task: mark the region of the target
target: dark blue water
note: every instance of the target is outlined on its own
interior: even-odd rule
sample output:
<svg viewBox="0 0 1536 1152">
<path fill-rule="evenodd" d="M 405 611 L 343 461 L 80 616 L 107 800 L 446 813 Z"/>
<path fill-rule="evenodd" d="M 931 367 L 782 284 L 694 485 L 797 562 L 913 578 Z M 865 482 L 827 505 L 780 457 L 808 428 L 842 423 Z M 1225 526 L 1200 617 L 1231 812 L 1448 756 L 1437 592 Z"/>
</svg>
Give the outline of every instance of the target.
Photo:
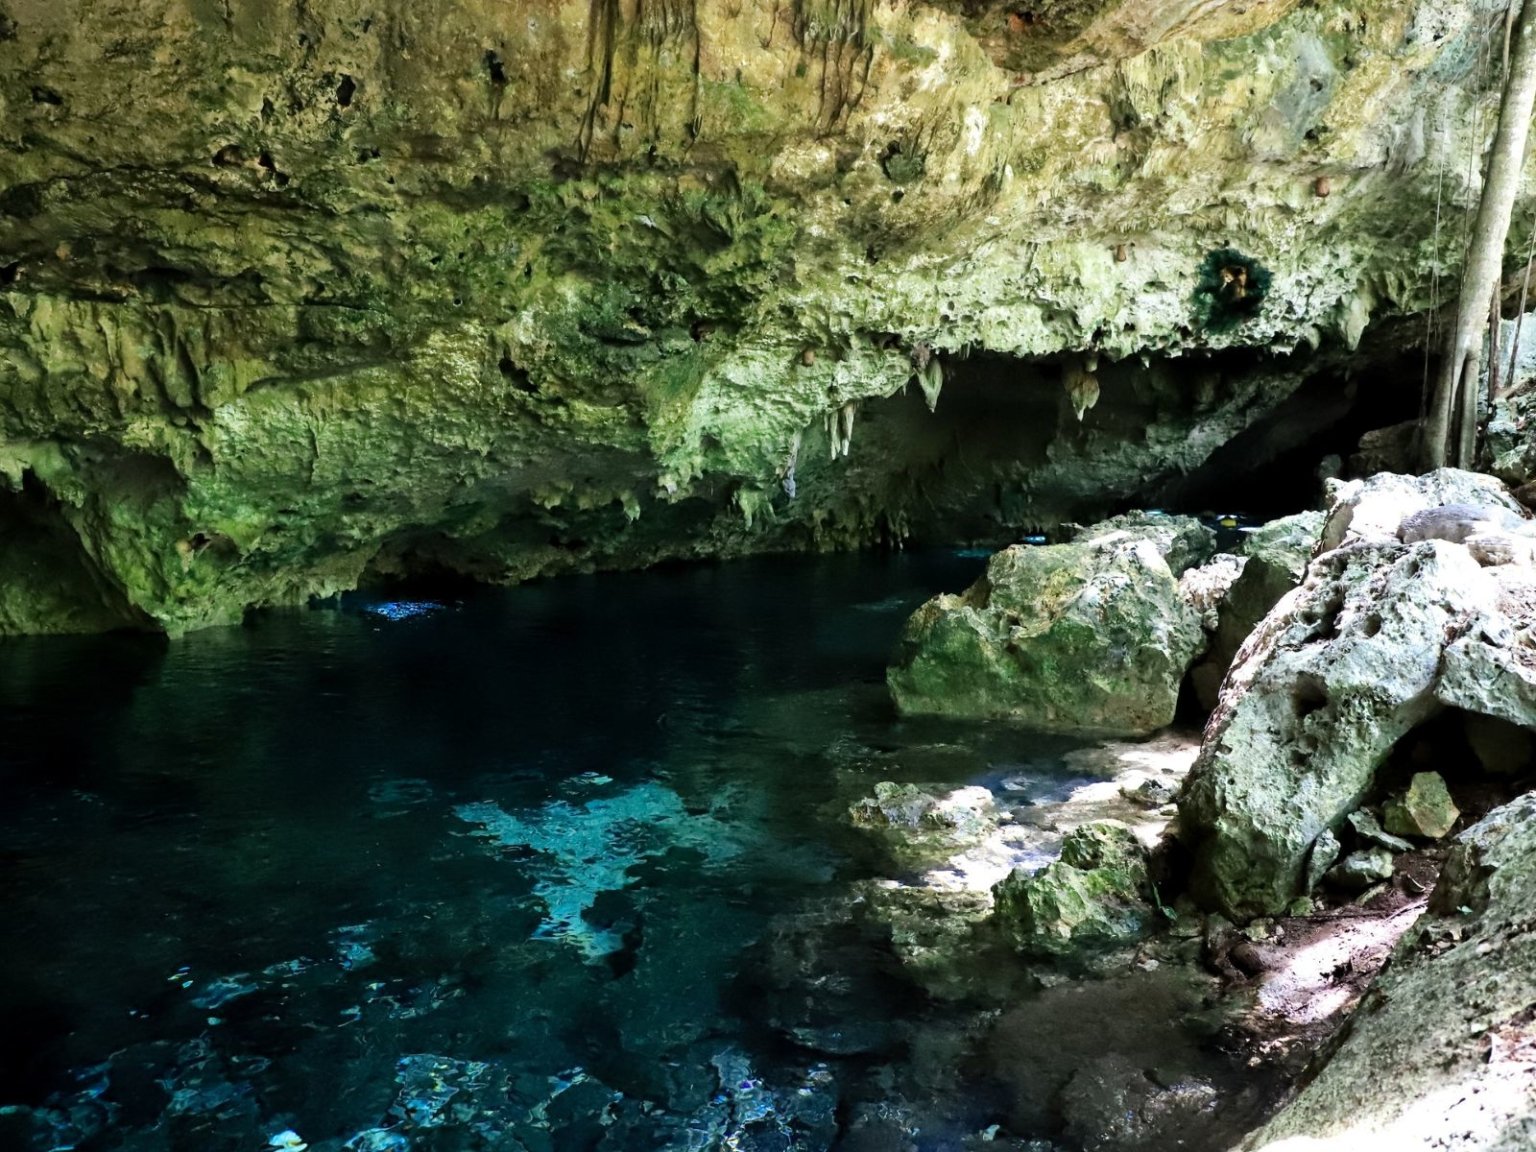
<svg viewBox="0 0 1536 1152">
<path fill-rule="evenodd" d="M 1045 775 L 1059 746 L 1005 728 L 899 723 L 883 687 L 884 661 L 908 612 L 935 590 L 969 584 L 981 560 L 938 555 L 790 560 L 575 579 L 430 604 L 358 598 L 165 642 L 131 637 L 21 641 L 0 645 L 0 879 L 1 1147 L 107 1149 L 495 1149 L 830 1148 L 852 1117 L 920 1094 L 933 1117 L 923 1148 L 985 1124 L 995 1108 L 962 1038 L 977 1007 L 937 1003 L 903 978 L 870 930 L 849 926 L 846 892 L 882 867 L 846 824 L 847 805 L 882 779 L 971 781 L 1031 763 Z M 924 1028 L 954 1041 L 944 1061 L 918 1059 Z"/>
</svg>

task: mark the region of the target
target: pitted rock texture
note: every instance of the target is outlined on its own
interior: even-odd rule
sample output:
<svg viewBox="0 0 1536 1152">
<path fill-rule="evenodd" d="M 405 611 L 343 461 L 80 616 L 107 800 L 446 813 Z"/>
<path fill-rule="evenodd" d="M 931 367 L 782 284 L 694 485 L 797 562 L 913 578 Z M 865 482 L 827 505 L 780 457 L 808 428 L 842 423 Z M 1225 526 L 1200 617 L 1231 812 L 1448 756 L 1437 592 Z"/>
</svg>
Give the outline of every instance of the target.
<svg viewBox="0 0 1536 1152">
<path fill-rule="evenodd" d="M 1065 838 L 1060 859 L 1035 872 L 1018 868 L 994 888 L 995 914 L 1002 931 L 1022 953 L 1039 956 L 1066 956 L 1089 948 L 1133 942 L 1153 927 L 1152 888 L 1148 873 L 1146 849 L 1129 828 L 1107 821 L 1083 825 Z"/>
<path fill-rule="evenodd" d="M 1248 535 L 1241 548 L 1241 568 L 1210 611 L 1215 620 L 1206 624 L 1211 636 L 1207 651 L 1190 673 L 1192 687 L 1200 705 L 1208 712 L 1215 708 L 1220 687 L 1240 646 L 1279 599 L 1301 582 L 1321 531 L 1323 518 L 1321 512 L 1309 511 L 1270 522 Z"/>
<path fill-rule="evenodd" d="M 1372 791 L 1375 773 L 1399 739 L 1446 706 L 1532 728 L 1536 715 L 1536 570 L 1521 564 L 1485 567 L 1466 545 L 1435 539 L 1405 545 L 1396 538 L 1399 524 L 1420 505 L 1440 503 L 1447 491 L 1486 495 L 1486 506 L 1497 512 L 1509 498 L 1484 478 L 1444 471 L 1416 479 L 1386 475 L 1336 491 L 1324 538 L 1346 541 L 1312 560 L 1304 583 L 1281 600 L 1240 649 L 1205 733 L 1201 753 L 1179 799 L 1182 834 L 1196 851 L 1193 884 L 1200 899 L 1239 919 L 1281 911 L 1303 892 L 1308 856 Z"/>
<path fill-rule="evenodd" d="M 1359 343 L 1368 324 L 1421 311 L 1450 256 L 1435 243 L 1436 206 L 1470 202 L 1466 161 L 1491 123 L 1493 7 L 1479 0 L 1164 3 L 1082 0 L 1030 6 L 849 0 L 583 1 L 221 5 L 182 0 L 0 0 L 0 617 L 0 632 L 151 626 L 174 631 L 237 620 L 248 606 L 300 602 L 380 575 L 447 570 L 494 581 L 681 557 L 943 537 L 1005 539 L 1024 527 L 1100 515 L 1190 470 Z M 1095 403 L 1077 418 L 1062 382 L 1092 362 Z"/>
<path fill-rule="evenodd" d="M 984 576 L 962 595 L 939 595 L 922 606 L 907 623 L 887 678 L 898 709 L 904 713 L 1011 719 L 1037 730 L 1146 735 L 1172 722 L 1184 673 L 1205 643 L 1199 611 L 1187 604 L 1165 556 L 1189 565 L 1209 556 L 1214 536 L 1192 519 L 1165 517 L 1151 525 L 1111 522 L 1067 545 L 1009 547 L 992 558 Z M 1189 540 L 1204 540 L 1204 557 L 1190 551 Z"/>
</svg>

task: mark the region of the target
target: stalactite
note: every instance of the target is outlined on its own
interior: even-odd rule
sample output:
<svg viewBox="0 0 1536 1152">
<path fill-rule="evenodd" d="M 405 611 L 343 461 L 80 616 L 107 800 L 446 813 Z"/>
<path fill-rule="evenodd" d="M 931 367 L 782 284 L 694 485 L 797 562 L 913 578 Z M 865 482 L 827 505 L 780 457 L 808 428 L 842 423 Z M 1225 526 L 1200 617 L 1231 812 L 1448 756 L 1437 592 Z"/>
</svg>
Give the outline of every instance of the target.
<svg viewBox="0 0 1536 1152">
<path fill-rule="evenodd" d="M 930 357 L 918 375 L 919 384 L 930 412 L 935 412 L 943 383 L 943 369 L 937 357 Z"/>
<path fill-rule="evenodd" d="M 792 437 L 788 451 L 781 482 L 784 492 L 792 500 L 797 496 L 796 473 L 797 464 L 802 441 L 802 431 L 797 430 Z"/>
<path fill-rule="evenodd" d="M 1063 386 L 1068 396 L 1078 421 L 1082 421 L 1087 411 L 1097 404 L 1100 394 L 1100 386 L 1095 374 L 1097 366 L 1097 354 L 1091 354 L 1086 358 L 1069 360 L 1063 367 Z"/>
</svg>

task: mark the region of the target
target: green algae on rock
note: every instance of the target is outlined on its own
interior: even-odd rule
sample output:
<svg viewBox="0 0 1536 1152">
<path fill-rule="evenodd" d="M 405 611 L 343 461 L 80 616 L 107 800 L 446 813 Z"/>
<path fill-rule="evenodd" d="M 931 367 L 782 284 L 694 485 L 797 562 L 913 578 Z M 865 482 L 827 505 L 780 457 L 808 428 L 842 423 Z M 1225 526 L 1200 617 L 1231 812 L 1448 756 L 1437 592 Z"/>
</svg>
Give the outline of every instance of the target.
<svg viewBox="0 0 1536 1152">
<path fill-rule="evenodd" d="M 1151 926 L 1153 894 L 1148 874 L 1146 850 L 1129 827 L 1106 821 L 1083 825 L 1065 838 L 1060 859 L 1035 873 L 1019 868 L 994 888 L 997 921 L 1019 950 L 1034 955 L 1066 955 L 1094 946 L 1135 940 Z"/>
<path fill-rule="evenodd" d="M 1184 602 L 1164 554 L 1177 554 L 1187 533 L 1172 517 L 1165 527 L 1128 529 L 1111 524 L 1071 544 L 1034 547 L 1016 545 L 993 556 L 983 577 L 961 596 L 943 595 L 928 602 L 908 622 L 887 680 L 902 713 L 1010 719 L 1040 730 L 1146 735 L 1172 722 L 1184 673 L 1205 642 L 1198 613 Z"/>
<path fill-rule="evenodd" d="M 1387 832 L 1395 835 L 1439 839 L 1448 834 L 1461 814 L 1450 795 L 1442 775 L 1434 772 L 1414 773 L 1407 790 L 1387 802 L 1384 811 L 1384 824 Z"/>
<path fill-rule="evenodd" d="M 494 581 L 687 557 L 939 538 L 1008 539 L 1027 526 L 1098 516 L 1199 465 L 1228 438 L 1261 422 L 1311 374 L 1355 350 L 1367 325 L 1425 309 L 1447 256 L 1434 245 L 1436 206 L 1476 195 L 1464 172 L 1491 92 L 1477 64 L 1484 14 L 1470 2 L 1168 5 L 1122 0 L 1051 6 L 1050 20 L 1014 26 L 1000 5 L 700 1 L 659 7 L 463 0 L 431 10 L 388 0 L 366 15 L 332 0 L 287 8 L 3 0 L 0 63 L 0 525 L 25 517 L 35 531 L 9 534 L 3 633 L 146 625 L 173 632 L 238 620 L 248 606 L 300 603 L 373 577 L 443 569 Z M 1226 332 L 1201 323 L 1193 297 L 1205 255 L 1226 246 L 1272 274 L 1262 307 Z M 1102 396 L 1079 424 L 1061 393 L 1061 365 L 1097 355 Z M 946 402 L 933 414 L 907 388 L 920 344 L 940 367 Z M 830 457 L 826 420 L 848 413 L 853 450 Z"/>
</svg>

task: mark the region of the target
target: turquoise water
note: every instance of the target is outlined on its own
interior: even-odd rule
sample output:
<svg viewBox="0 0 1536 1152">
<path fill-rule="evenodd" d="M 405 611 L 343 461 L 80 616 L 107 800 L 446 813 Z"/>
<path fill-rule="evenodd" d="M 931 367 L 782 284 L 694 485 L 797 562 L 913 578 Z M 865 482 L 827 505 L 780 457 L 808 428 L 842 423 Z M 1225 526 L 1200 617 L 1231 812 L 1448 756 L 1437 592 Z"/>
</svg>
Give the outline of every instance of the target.
<svg viewBox="0 0 1536 1152">
<path fill-rule="evenodd" d="M 934 1000 L 902 975 L 879 931 L 860 921 L 852 886 L 888 867 L 844 818 L 848 805 L 884 778 L 957 784 L 1021 776 L 1061 789 L 1060 744 L 999 727 L 899 722 L 884 693 L 883 662 L 908 612 L 936 589 L 965 587 L 980 560 L 936 555 L 779 560 L 562 581 L 441 601 L 353 598 L 316 610 L 264 614 L 245 628 L 198 633 L 172 644 L 132 637 L 10 642 L 0 649 L 0 895 L 0 1012 L 8 1023 L 0 1070 L 0 1147 L 32 1149 L 525 1149 L 531 1152 L 681 1148 L 830 1149 L 888 1122 L 923 1149 L 957 1148 L 994 1123 L 1020 1125 L 1017 1088 L 988 1064 L 980 1021 L 1000 1005 Z"/>
</svg>

